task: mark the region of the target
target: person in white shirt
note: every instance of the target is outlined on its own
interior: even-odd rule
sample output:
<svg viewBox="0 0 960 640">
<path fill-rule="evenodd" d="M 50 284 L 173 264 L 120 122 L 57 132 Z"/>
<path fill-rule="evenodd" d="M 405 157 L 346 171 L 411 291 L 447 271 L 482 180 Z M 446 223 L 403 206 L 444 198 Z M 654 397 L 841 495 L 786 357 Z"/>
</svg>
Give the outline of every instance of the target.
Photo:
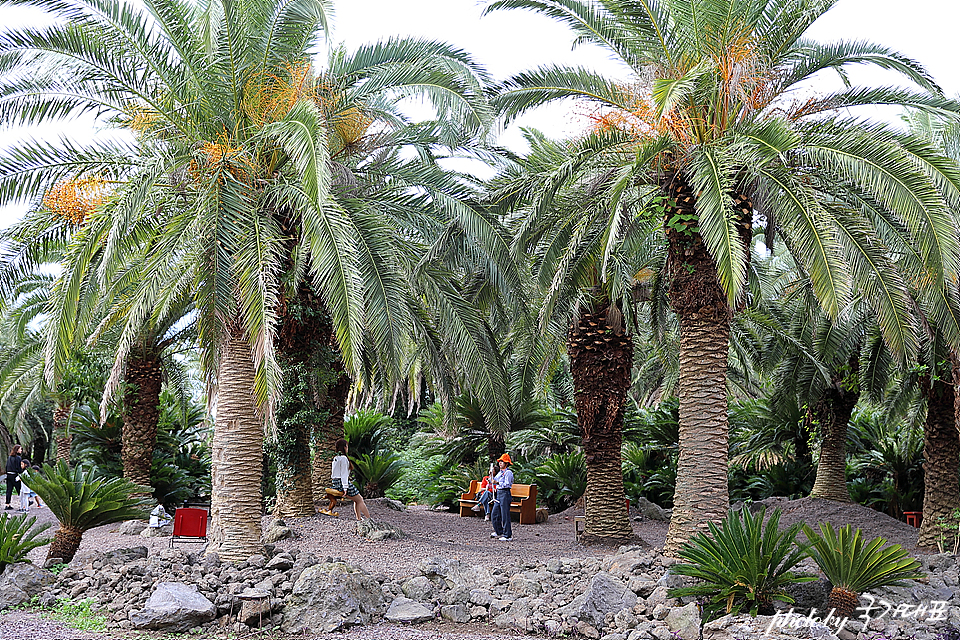
<svg viewBox="0 0 960 640">
<path fill-rule="evenodd" d="M 333 459 L 331 487 L 336 490 L 343 491 L 344 495 L 342 499 L 353 502 L 357 520 L 369 519 L 370 515 L 362 496 L 353 484 L 349 480 L 351 465 L 347 457 L 348 443 L 343 439 L 336 441 L 335 448 L 338 455 Z"/>
</svg>

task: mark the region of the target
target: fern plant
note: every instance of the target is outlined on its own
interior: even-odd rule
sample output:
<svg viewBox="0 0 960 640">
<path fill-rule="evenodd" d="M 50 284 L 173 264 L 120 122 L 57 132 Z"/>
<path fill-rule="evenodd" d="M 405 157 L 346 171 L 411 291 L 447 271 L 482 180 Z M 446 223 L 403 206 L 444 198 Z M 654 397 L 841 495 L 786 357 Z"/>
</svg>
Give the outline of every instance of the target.
<svg viewBox="0 0 960 640">
<path fill-rule="evenodd" d="M 850 616 L 857 606 L 860 594 L 870 589 L 886 586 L 903 586 L 904 580 L 921 578 L 925 575 L 919 571 L 920 562 L 912 558 L 897 544 L 886 546 L 887 541 L 879 536 L 865 544 L 860 529 L 853 530 L 850 524 L 835 530 L 829 522 L 819 524 L 820 534 L 816 533 L 809 525 L 803 524 L 803 531 L 810 542 L 810 554 L 834 587 L 828 597 L 828 608 L 835 608 L 839 617 Z"/>
<path fill-rule="evenodd" d="M 149 501 L 131 496 L 136 493 L 141 493 L 146 489 L 122 478 L 101 478 L 94 467 L 77 466 L 71 470 L 62 459 L 52 466 L 45 464 L 41 470 L 25 472 L 22 477 L 26 484 L 41 497 L 60 524 L 48 551 L 47 558 L 60 558 L 65 562 L 70 562 L 78 549 L 84 532 L 92 528 L 121 521 L 144 518 Z"/>
<path fill-rule="evenodd" d="M 699 583 L 692 586 L 671 589 L 668 594 L 672 597 L 694 596 L 707 598 L 705 611 L 711 619 L 721 612 L 737 613 L 746 608 L 752 615 L 773 613 L 773 601 L 778 600 L 792 603 L 793 599 L 784 591 L 787 584 L 814 581 L 815 577 L 797 573 L 792 570 L 806 555 L 806 548 L 796 546 L 796 537 L 800 530 L 797 524 L 779 532 L 780 509 L 774 510 L 764 526 L 765 508 L 755 515 L 746 508 L 740 512 L 730 511 L 720 524 L 708 523 L 710 535 L 695 534 L 678 554 L 689 563 L 673 565 L 672 572 L 699 579 Z"/>
<path fill-rule="evenodd" d="M 47 544 L 52 540 L 49 538 L 38 538 L 40 534 L 49 529 L 51 525 L 47 523 L 34 528 L 37 517 L 12 517 L 2 513 L 0 517 L 0 574 L 5 569 L 6 565 L 24 561 L 28 553 L 35 548 Z"/>
</svg>

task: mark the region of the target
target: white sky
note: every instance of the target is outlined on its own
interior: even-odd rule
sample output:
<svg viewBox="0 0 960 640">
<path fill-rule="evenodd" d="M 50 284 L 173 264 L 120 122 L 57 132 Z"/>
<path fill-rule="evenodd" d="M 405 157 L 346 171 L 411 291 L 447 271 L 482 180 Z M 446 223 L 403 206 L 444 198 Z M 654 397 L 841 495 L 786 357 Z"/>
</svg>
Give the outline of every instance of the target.
<svg viewBox="0 0 960 640">
<path fill-rule="evenodd" d="M 478 0 L 336 0 L 333 40 L 346 42 L 348 48 L 394 35 L 426 37 L 450 42 L 469 52 L 497 78 L 503 78 L 527 68 L 553 63 L 575 64 L 597 68 L 615 76 L 618 68 L 597 50 L 582 48 L 572 51 L 570 32 L 546 18 L 525 12 L 511 11 L 492 14 L 481 19 L 482 2 Z M 838 4 L 814 26 L 809 35 L 823 43 L 840 39 L 866 40 L 885 45 L 919 61 L 929 70 L 949 95 L 960 94 L 960 71 L 957 67 L 956 17 L 960 14 L 960 8 L 947 0 L 913 0 L 908 3 L 890 0 L 839 0 Z M 537 127 L 557 136 L 577 130 L 576 118 L 561 107 L 526 117 L 520 124 Z M 21 23 L 24 18 L 17 8 L 1 7 L 0 26 Z M 23 214 L 23 207 L 0 207 L 0 229 Z M 73 124 L 65 128 L 70 137 L 87 138 L 92 134 L 87 124 Z M 26 135 L 23 131 L 0 128 L 0 147 Z M 502 141 L 510 147 L 517 147 L 520 137 L 514 127 Z M 876 83 L 892 83 L 895 79 L 884 80 L 882 74 L 872 74 L 867 80 Z M 876 116 L 895 117 L 895 112 Z"/>
</svg>

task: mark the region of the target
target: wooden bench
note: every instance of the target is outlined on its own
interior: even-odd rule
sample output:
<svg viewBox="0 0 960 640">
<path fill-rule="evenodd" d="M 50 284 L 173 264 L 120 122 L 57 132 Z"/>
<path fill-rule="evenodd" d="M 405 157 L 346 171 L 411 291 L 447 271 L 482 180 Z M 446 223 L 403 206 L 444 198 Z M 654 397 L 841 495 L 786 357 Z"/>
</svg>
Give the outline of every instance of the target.
<svg viewBox="0 0 960 640">
<path fill-rule="evenodd" d="M 511 489 L 513 501 L 511 505 L 511 513 L 519 513 L 519 524 L 536 524 L 536 507 L 537 485 L 514 484 Z M 476 512 L 472 511 L 472 507 L 478 504 L 477 495 L 480 485 L 480 481 L 472 480 L 467 492 L 462 494 L 459 502 L 461 517 L 474 516 L 482 516 L 483 511 Z"/>
</svg>

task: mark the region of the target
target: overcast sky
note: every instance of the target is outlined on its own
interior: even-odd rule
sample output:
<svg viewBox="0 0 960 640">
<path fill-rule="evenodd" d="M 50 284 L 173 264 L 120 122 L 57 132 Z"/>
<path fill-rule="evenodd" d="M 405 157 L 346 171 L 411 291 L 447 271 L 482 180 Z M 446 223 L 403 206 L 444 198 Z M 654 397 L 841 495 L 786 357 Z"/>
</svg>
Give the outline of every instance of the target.
<svg viewBox="0 0 960 640">
<path fill-rule="evenodd" d="M 448 41 L 469 52 L 497 78 L 504 78 L 523 69 L 549 63 L 569 63 L 599 68 L 614 76 L 618 68 L 598 51 L 582 47 L 572 51 L 570 33 L 547 18 L 520 11 L 499 12 L 480 18 L 483 2 L 476 0 L 338 0 L 335 5 L 333 40 L 345 42 L 348 48 L 394 35 L 419 36 Z M 886 0 L 839 0 L 838 4 L 814 26 L 809 35 L 822 42 L 842 39 L 867 40 L 888 46 L 924 64 L 948 94 L 960 94 L 960 77 L 955 50 L 957 5 L 947 0 L 913 0 L 909 2 Z M 541 128 L 555 135 L 574 132 L 578 127 L 576 118 L 561 108 L 526 118 L 522 123 Z M 4 6 L 0 11 L 0 25 L 23 23 L 27 14 Z M 0 229 L 21 215 L 23 207 L 0 208 Z M 0 147 L 24 136 L 23 131 L 0 128 Z M 85 124 L 66 128 L 71 137 L 86 138 L 90 135 Z M 519 138 L 515 130 L 508 132 L 504 142 L 510 146 L 517 146 Z M 893 83 L 881 74 L 872 74 L 863 81 Z M 878 117 L 892 117 L 896 114 L 878 114 Z"/>
</svg>

